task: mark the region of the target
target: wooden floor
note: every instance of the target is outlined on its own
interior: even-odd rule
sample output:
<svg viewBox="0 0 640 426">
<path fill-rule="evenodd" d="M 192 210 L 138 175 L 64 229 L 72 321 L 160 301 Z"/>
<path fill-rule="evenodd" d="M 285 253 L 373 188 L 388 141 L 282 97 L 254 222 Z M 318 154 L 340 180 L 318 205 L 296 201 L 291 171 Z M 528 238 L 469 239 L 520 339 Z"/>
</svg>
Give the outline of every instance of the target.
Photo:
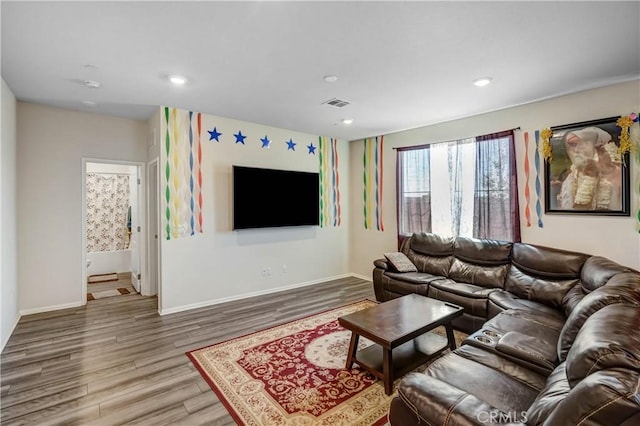
<svg viewBox="0 0 640 426">
<path fill-rule="evenodd" d="M 235 424 L 214 393 L 186 357 L 185 352 L 366 298 L 375 300 L 371 282 L 355 278 L 345 278 L 294 290 L 163 316 L 157 314 L 157 298 L 133 294 L 95 300 L 82 307 L 22 317 L 1 355 L 0 424 L 5 425 L 50 425 L 54 424 L 103 425 L 135 424 L 146 425 L 224 425 Z"/>
</svg>

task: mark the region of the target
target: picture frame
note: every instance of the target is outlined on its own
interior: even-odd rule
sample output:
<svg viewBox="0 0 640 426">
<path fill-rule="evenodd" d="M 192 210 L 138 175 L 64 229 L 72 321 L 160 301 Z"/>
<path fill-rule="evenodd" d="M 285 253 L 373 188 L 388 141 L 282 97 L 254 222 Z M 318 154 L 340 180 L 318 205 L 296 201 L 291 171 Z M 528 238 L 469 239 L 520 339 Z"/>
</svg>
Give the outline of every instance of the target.
<svg viewBox="0 0 640 426">
<path fill-rule="evenodd" d="M 557 214 L 599 215 L 612 216 L 630 216 L 630 160 L 629 153 L 619 154 L 621 128 L 615 123 L 619 117 L 612 117 L 602 119 L 575 123 L 551 127 L 553 134 L 550 140 L 552 148 L 552 158 L 545 163 L 544 185 L 545 189 L 545 213 Z"/>
</svg>

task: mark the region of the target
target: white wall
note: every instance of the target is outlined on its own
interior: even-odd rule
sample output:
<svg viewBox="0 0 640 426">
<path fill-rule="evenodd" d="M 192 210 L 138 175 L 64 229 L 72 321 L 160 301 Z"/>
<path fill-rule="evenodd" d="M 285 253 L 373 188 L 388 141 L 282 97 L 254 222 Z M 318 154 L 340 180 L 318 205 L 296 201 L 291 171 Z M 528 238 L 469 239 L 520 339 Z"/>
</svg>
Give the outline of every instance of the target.
<svg viewBox="0 0 640 426">
<path fill-rule="evenodd" d="M 23 314 L 80 305 L 84 303 L 81 292 L 85 285 L 82 279 L 82 233 L 82 191 L 83 158 L 128 161 L 146 161 L 146 122 L 72 111 L 40 105 L 18 102 L 17 112 L 18 156 L 18 236 L 18 268 L 20 309 Z"/>
<path fill-rule="evenodd" d="M 383 212 L 386 218 L 385 232 L 366 230 L 360 227 L 363 201 L 360 196 L 352 199 L 351 212 L 350 249 L 350 270 L 370 277 L 373 260 L 381 257 L 383 253 L 397 249 L 395 152 L 392 148 L 397 147 L 439 142 L 485 134 L 520 127 L 523 132 L 516 132 L 516 148 L 522 236 L 523 242 L 601 255 L 633 268 L 640 269 L 640 242 L 639 225 L 636 217 L 640 204 L 638 189 L 640 175 L 638 162 L 634 159 L 631 171 L 631 217 L 623 217 L 564 215 L 543 215 L 544 228 L 526 227 L 524 212 L 524 131 L 530 131 L 530 142 L 534 142 L 533 131 L 548 127 L 626 114 L 640 110 L 640 80 L 615 85 L 449 122 L 428 126 L 384 136 L 385 145 L 384 160 L 385 164 Z M 363 142 L 351 142 L 350 153 L 351 192 L 355 194 L 362 194 L 362 164 Z M 535 203 L 534 175 L 533 171 L 530 177 L 531 200 Z M 532 169 L 536 143 L 530 143 L 529 156 Z M 491 86 L 484 88 L 487 96 L 491 96 Z M 531 203 L 533 219 L 535 216 L 535 204 Z M 544 194 L 540 199 L 544 207 Z"/>
<path fill-rule="evenodd" d="M 0 217 L 0 280 L 0 350 L 3 349 L 20 317 L 19 313 L 17 263 L 17 198 L 16 189 L 17 185 L 16 156 L 16 98 L 2 79 L 1 86 L 1 118 L 0 122 L 1 134 L 0 167 L 0 198 L 1 202 Z"/>
<path fill-rule="evenodd" d="M 236 165 L 317 172 L 319 168 L 318 155 L 309 155 L 306 146 L 312 143 L 318 147 L 318 136 L 202 114 L 203 140 L 203 210 L 204 214 L 203 233 L 166 241 L 166 232 L 161 233 L 162 268 L 161 312 L 166 313 L 318 281 L 348 273 L 348 151 L 348 143 L 339 141 L 340 174 L 343 217 L 343 224 L 338 227 L 299 227 L 232 231 L 231 213 L 232 165 Z M 164 200 L 166 154 L 163 148 L 160 165 L 161 175 L 162 212 L 166 204 Z M 222 133 L 221 142 L 209 141 L 207 130 L 211 130 L 215 127 Z M 246 145 L 236 144 L 233 134 L 240 130 L 247 136 Z M 259 139 L 266 134 L 272 142 L 270 149 L 262 148 Z M 295 152 L 287 151 L 285 142 L 291 138 L 297 143 Z M 272 275 L 264 278 L 260 272 L 263 267 L 271 267 Z M 159 137 L 162 142 L 167 127 L 163 120 Z M 285 264 L 287 272 L 282 272 Z"/>
</svg>

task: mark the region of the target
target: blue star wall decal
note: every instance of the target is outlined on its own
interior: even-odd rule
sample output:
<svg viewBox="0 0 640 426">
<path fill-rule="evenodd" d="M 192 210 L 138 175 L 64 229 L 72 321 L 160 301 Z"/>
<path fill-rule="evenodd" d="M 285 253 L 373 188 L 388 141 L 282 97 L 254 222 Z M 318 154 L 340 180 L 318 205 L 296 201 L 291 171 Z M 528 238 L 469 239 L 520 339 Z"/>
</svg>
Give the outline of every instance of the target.
<svg viewBox="0 0 640 426">
<path fill-rule="evenodd" d="M 295 151 L 295 147 L 296 143 L 291 139 L 289 141 L 285 142 L 288 146 L 287 150 L 290 150 Z"/>
<path fill-rule="evenodd" d="M 262 137 L 260 140 L 262 143 L 262 148 L 270 148 L 270 142 L 271 142 L 268 138 L 266 134 L 263 139 Z"/>
<path fill-rule="evenodd" d="M 315 153 L 316 147 L 315 147 L 312 142 L 311 144 L 307 146 L 308 150 L 308 154 L 312 154 L 315 155 Z"/>
<path fill-rule="evenodd" d="M 234 135 L 236 139 L 236 144 L 239 143 L 243 144 L 244 146 L 245 142 L 244 141 L 246 137 L 244 134 L 243 136 L 240 130 L 237 134 L 234 134 Z"/>
<path fill-rule="evenodd" d="M 208 132 L 210 136 L 208 141 L 215 140 L 218 142 L 220 142 L 219 137 L 220 136 L 223 134 L 217 131 L 217 127 L 213 127 L 215 128 L 211 131 L 208 131 Z"/>
</svg>

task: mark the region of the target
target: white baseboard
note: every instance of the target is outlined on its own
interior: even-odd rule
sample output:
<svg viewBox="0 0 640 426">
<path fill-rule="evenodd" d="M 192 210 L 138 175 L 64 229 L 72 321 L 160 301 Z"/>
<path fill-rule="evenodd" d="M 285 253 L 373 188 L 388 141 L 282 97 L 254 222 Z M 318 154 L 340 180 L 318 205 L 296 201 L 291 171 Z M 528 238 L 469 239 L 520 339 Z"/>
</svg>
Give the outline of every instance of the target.
<svg viewBox="0 0 640 426">
<path fill-rule="evenodd" d="M 12 335 L 21 318 L 21 315 L 22 314 L 18 313 L 17 317 L 8 335 L 4 336 L 3 340 L 0 344 L 0 352 L 3 351 L 9 339 Z"/>
<path fill-rule="evenodd" d="M 54 311 L 64 309 L 79 307 L 85 304 L 81 302 L 73 302 L 71 303 L 37 308 L 28 309 L 20 310 L 20 315 L 29 315 L 38 313 Z"/>
<path fill-rule="evenodd" d="M 189 310 L 199 308 L 205 307 L 238 300 L 275 293 L 279 292 L 308 286 L 324 282 L 353 276 L 359 278 L 369 281 L 371 281 L 369 278 L 351 273 L 343 274 L 295 284 L 291 285 L 283 286 L 271 289 L 227 297 L 181 306 L 165 309 L 159 308 L 158 312 L 161 316 Z"/>
<path fill-rule="evenodd" d="M 367 281 L 372 281 L 372 277 L 368 277 L 363 275 L 354 273 L 350 273 L 349 275 L 354 277 L 357 278 Z"/>
</svg>

